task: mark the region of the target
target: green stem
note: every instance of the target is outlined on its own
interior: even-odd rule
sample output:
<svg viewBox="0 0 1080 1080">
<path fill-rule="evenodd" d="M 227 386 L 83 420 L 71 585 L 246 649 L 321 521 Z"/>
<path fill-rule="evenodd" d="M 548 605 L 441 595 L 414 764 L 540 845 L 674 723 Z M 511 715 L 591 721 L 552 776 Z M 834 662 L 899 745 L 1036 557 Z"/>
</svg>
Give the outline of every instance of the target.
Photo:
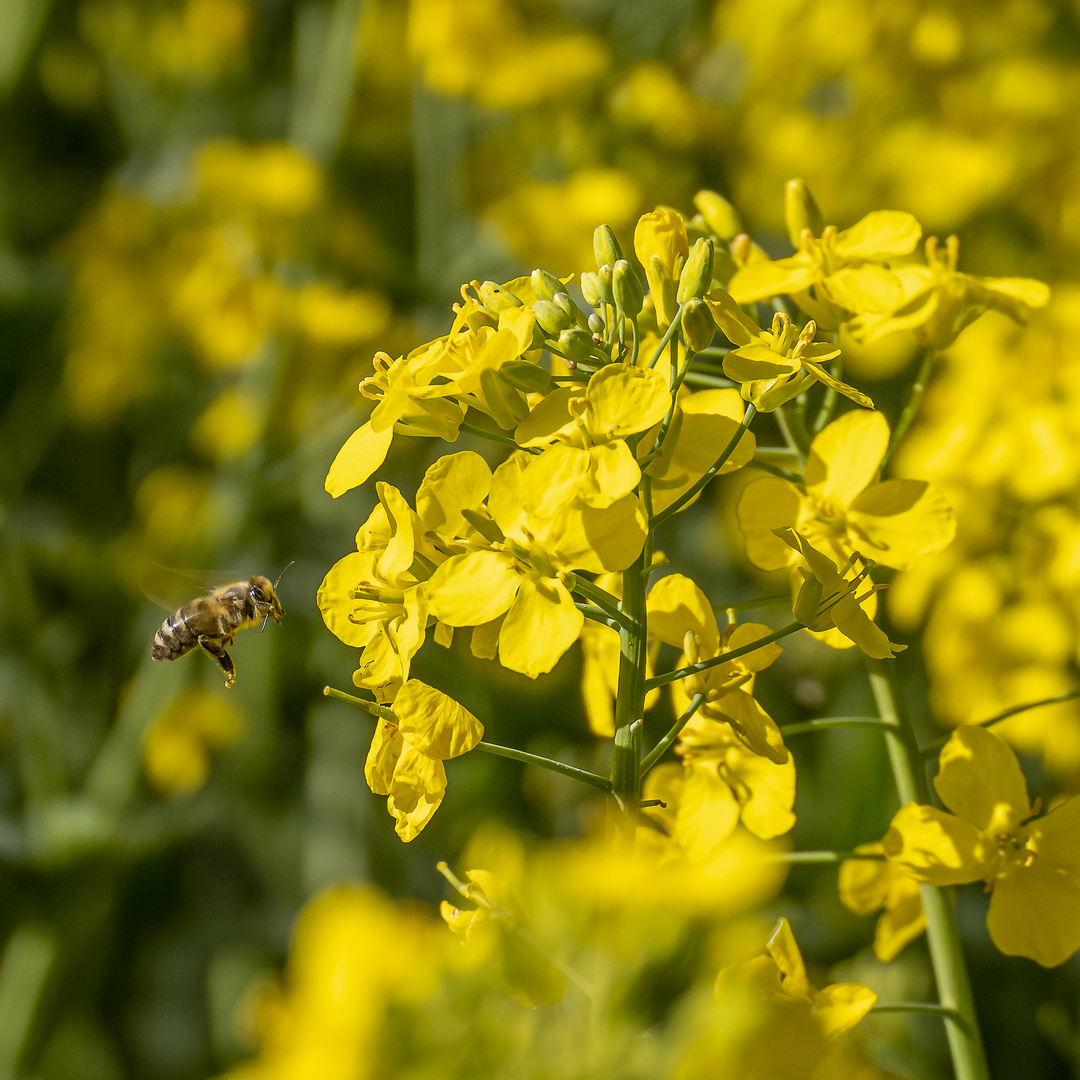
<svg viewBox="0 0 1080 1080">
<path fill-rule="evenodd" d="M 1003 711 L 988 719 L 978 722 L 978 726 L 988 727 L 1029 710 L 1080 698 L 1080 690 L 1066 692 L 1047 698 L 1012 707 Z M 951 735 L 946 735 L 932 742 L 922 750 L 922 757 L 927 758 L 933 757 L 948 741 Z"/>
<path fill-rule="evenodd" d="M 549 758 L 493 743 L 481 741 L 474 748 L 490 754 L 516 760 L 523 763 L 535 765 L 577 780 L 607 792 L 611 791 L 611 782 L 605 777 Z M 378 718 L 395 722 L 395 715 L 389 707 L 350 695 L 326 685 L 323 691 L 324 695 L 349 704 Z"/>
<path fill-rule="evenodd" d="M 391 708 L 379 704 L 375 702 L 353 696 L 329 686 L 324 686 L 323 691 L 324 695 L 351 705 L 375 717 L 395 722 L 396 718 Z"/>
<path fill-rule="evenodd" d="M 645 681 L 645 689 L 648 690 L 691 676 L 715 666 L 732 661 L 805 628 L 803 623 L 793 622 L 769 635 L 732 650 L 723 652 L 715 657 L 684 668 L 653 677 Z"/>
<path fill-rule="evenodd" d="M 631 329 L 631 350 L 628 362 L 630 366 L 636 366 L 637 364 L 640 346 L 640 333 L 637 321 L 637 315 L 629 317 Z"/>
<path fill-rule="evenodd" d="M 726 377 L 695 370 L 687 374 L 685 381 L 689 386 L 698 386 L 710 388 L 732 388 L 740 385 Z"/>
<path fill-rule="evenodd" d="M 880 464 L 880 469 L 883 475 L 893 455 L 910 428 L 921 404 L 932 370 L 937 351 L 931 347 L 924 350 L 918 371 L 907 401 L 896 423 L 888 446 Z"/>
<path fill-rule="evenodd" d="M 764 597 L 751 598 L 713 606 L 714 613 L 731 611 L 754 610 L 786 606 L 791 606 L 791 593 L 777 594 Z"/>
<path fill-rule="evenodd" d="M 938 1004 L 914 1002 L 897 1002 L 895 1003 L 876 1003 L 871 1009 L 871 1013 L 918 1013 L 939 1016 L 950 1019 L 963 1026 L 966 1022 L 963 1016 L 957 1010 Z"/>
<path fill-rule="evenodd" d="M 685 361 L 681 368 L 676 369 L 674 361 L 672 365 L 672 376 L 669 388 L 671 395 L 671 404 L 668 411 L 663 420 L 651 448 L 645 457 L 639 461 L 639 466 L 643 469 L 656 457 L 662 446 L 670 428 L 676 408 L 676 398 L 679 390 L 688 372 L 695 355 L 691 350 L 687 349 Z"/>
<path fill-rule="evenodd" d="M 833 416 L 837 402 L 837 392 L 832 386 L 827 386 L 818 413 L 812 426 L 812 431 L 815 436 L 820 433 Z M 843 363 L 842 356 L 837 356 L 832 363 L 831 373 L 837 380 L 842 381 L 843 377 Z M 834 343 L 838 345 L 839 335 L 837 331 L 832 336 Z"/>
<path fill-rule="evenodd" d="M 459 426 L 459 431 L 484 439 L 491 442 L 535 455 L 542 453 L 542 449 L 535 447 L 523 447 L 519 445 L 513 439 L 463 422 Z"/>
<path fill-rule="evenodd" d="M 668 345 L 681 326 L 681 318 L 683 305 L 679 305 L 671 323 L 660 340 L 653 355 L 650 360 L 648 366 L 650 369 L 654 368 L 659 361 Z"/>
<path fill-rule="evenodd" d="M 619 831 L 626 838 L 632 837 L 640 794 L 641 760 L 641 719 L 644 707 L 646 654 L 647 643 L 644 568 L 643 553 L 623 572 L 621 609 L 627 621 L 620 631 L 620 661 L 615 708 L 615 732 L 611 778 L 611 791 L 623 813 Z"/>
<path fill-rule="evenodd" d="M 543 756 L 530 753 L 509 747 L 484 741 L 480 741 L 475 748 L 489 754 L 514 760 L 526 764 L 534 765 L 579 781 L 606 792 L 612 791 L 611 781 L 606 777 Z"/>
<path fill-rule="evenodd" d="M 799 474 L 779 467 L 772 464 L 755 456 L 749 463 L 749 465 L 771 474 L 787 481 L 793 484 L 800 484 L 803 479 Z"/>
<path fill-rule="evenodd" d="M 886 856 L 860 854 L 852 851 L 815 850 L 817 851 L 793 851 L 772 853 L 765 857 L 773 861 L 801 864 L 828 864 L 839 863 L 845 860 L 855 858 L 882 861 Z"/>
<path fill-rule="evenodd" d="M 687 491 L 650 521 L 650 528 L 654 528 L 666 521 L 691 501 L 701 491 L 726 463 L 734 452 L 757 412 L 756 408 L 751 402 L 747 407 L 742 421 L 732 436 L 724 450 L 714 463 Z"/>
<path fill-rule="evenodd" d="M 618 622 L 606 612 L 597 606 L 575 601 L 575 607 L 588 619 L 614 629 L 618 630 L 619 626 Z"/>
<path fill-rule="evenodd" d="M 805 451 L 800 447 L 790 426 L 782 405 L 773 411 L 773 415 L 788 448 L 799 464 L 801 469 L 805 462 Z"/>
<path fill-rule="evenodd" d="M 591 602 L 620 627 L 625 627 L 629 625 L 627 616 L 620 610 L 617 599 L 591 582 L 575 574 L 571 579 L 568 574 L 567 586 L 573 592 L 579 593 Z"/>
<path fill-rule="evenodd" d="M 705 700 L 705 694 L 695 694 L 687 708 L 672 727 L 645 757 L 641 763 L 641 773 L 644 777 L 676 740 L 684 727 L 696 713 Z"/>
<path fill-rule="evenodd" d="M 786 738 L 790 736 L 837 728 L 858 728 L 888 731 L 893 726 L 878 717 L 831 717 L 817 719 L 802 723 L 797 723 L 781 727 L 781 733 Z"/>
<path fill-rule="evenodd" d="M 958 928 L 950 898 L 942 888 L 920 884 L 920 892 L 927 921 L 927 939 L 941 1006 L 956 1013 L 959 1018 L 946 1016 L 945 1024 L 956 1080 L 989 1080 L 988 1066 L 981 1040 L 971 987 Z M 930 803 L 930 793 L 924 765 L 898 683 L 895 661 L 868 660 L 871 686 L 883 721 L 891 725 L 886 734 L 886 742 L 901 803 L 915 802 Z"/>
</svg>

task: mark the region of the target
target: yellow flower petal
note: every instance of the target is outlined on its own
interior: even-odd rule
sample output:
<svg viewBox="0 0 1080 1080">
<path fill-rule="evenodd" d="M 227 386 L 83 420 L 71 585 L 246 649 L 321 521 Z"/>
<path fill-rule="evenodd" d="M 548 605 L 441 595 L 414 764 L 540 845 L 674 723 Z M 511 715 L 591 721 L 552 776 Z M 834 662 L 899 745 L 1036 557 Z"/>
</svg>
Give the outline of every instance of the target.
<svg viewBox="0 0 1080 1080">
<path fill-rule="evenodd" d="M 1080 948 L 1080 881 L 1073 875 L 1037 855 L 1031 867 L 1010 860 L 995 879 L 987 921 L 991 939 L 1004 954 L 1028 957 L 1046 968 L 1061 964 Z"/>
<path fill-rule="evenodd" d="M 866 987 L 856 983 L 839 983 L 830 985 L 815 993 L 811 1012 L 821 1025 L 826 1038 L 831 1039 L 854 1027 L 867 1015 L 877 1000 L 877 995 Z"/>
<path fill-rule="evenodd" d="M 480 455 L 470 450 L 440 457 L 426 472 L 416 498 L 417 512 L 426 530 L 450 537 L 463 535 L 470 527 L 462 516 L 461 509 L 479 509 L 490 488 L 492 470 Z"/>
<path fill-rule="evenodd" d="M 732 298 L 739 306 L 779 295 L 800 292 L 809 288 L 817 280 L 818 274 L 814 268 L 800 259 L 760 261 L 749 263 L 738 270 L 729 284 L 729 291 Z"/>
<path fill-rule="evenodd" d="M 956 529 L 956 521 L 952 506 L 940 490 L 924 481 L 905 479 L 891 479 L 870 486 L 851 502 L 847 514 L 849 525 L 858 537 L 854 544 L 861 554 L 882 564 L 897 569 L 907 569 L 921 556 L 939 551 L 952 542 Z"/>
<path fill-rule="evenodd" d="M 330 467 L 325 482 L 325 490 L 335 498 L 367 481 L 383 463 L 393 438 L 393 427 L 388 427 L 382 431 L 375 431 L 369 421 L 355 431 L 337 453 Z"/>
<path fill-rule="evenodd" d="M 921 225 L 911 214 L 900 211 L 881 210 L 869 213 L 853 226 L 838 233 L 833 249 L 843 260 L 861 260 L 871 262 L 881 262 L 913 252 L 922 235 Z"/>
<path fill-rule="evenodd" d="M 327 628 L 345 644 L 359 648 L 364 647 L 379 630 L 375 621 L 355 623 L 350 617 L 357 604 L 351 593 L 361 581 L 371 581 L 375 577 L 374 558 L 366 552 L 352 552 L 336 562 L 323 579 L 317 594 L 317 604 Z"/>
<path fill-rule="evenodd" d="M 838 511 L 845 509 L 873 480 L 889 442 L 889 428 L 884 416 L 876 411 L 852 410 L 824 428 L 813 441 L 804 474 L 808 494 L 823 503 L 830 504 Z"/>
<path fill-rule="evenodd" d="M 389 794 L 394 770 L 403 748 L 404 743 L 396 725 L 389 721 L 380 720 L 373 735 L 365 763 L 365 778 L 372 793 L 385 796 Z"/>
<path fill-rule="evenodd" d="M 446 775 L 442 761 L 424 755 L 406 742 L 396 765 L 387 800 L 387 809 L 395 819 L 395 831 L 403 842 L 410 842 L 422 831 L 442 802 L 446 786 Z"/>
<path fill-rule="evenodd" d="M 682 650 L 686 631 L 691 631 L 699 642 L 701 654 L 710 657 L 715 656 L 719 648 L 720 638 L 715 617 L 707 597 L 690 578 L 680 574 L 671 574 L 659 579 L 650 590 L 647 599 L 648 631 L 650 636 Z"/>
<path fill-rule="evenodd" d="M 779 570 L 791 564 L 796 557 L 791 547 L 775 535 L 775 530 L 794 526 L 799 520 L 803 497 L 799 489 L 789 482 L 777 477 L 763 477 L 748 484 L 742 493 L 736 507 L 737 522 L 746 542 L 746 555 L 752 564 L 764 570 Z"/>
<path fill-rule="evenodd" d="M 663 419 L 671 406 L 671 396 L 666 378 L 657 370 L 621 364 L 611 364 L 600 369 L 590 378 L 586 394 L 589 405 L 588 426 L 597 436 L 609 440 L 646 430 Z"/>
<path fill-rule="evenodd" d="M 961 884 L 983 879 L 992 873 L 998 860 L 997 848 L 992 841 L 967 821 L 929 806 L 909 802 L 896 813 L 882 842 L 887 857 L 916 880 L 939 886 Z"/>
<path fill-rule="evenodd" d="M 719 774 L 715 762 L 697 762 L 687 767 L 680 795 L 673 836 L 693 862 L 705 861 L 734 830 L 739 821 L 740 811 L 739 805 L 730 787 Z"/>
<path fill-rule="evenodd" d="M 934 782 L 935 787 L 948 809 L 990 836 L 1011 832 L 1032 813 L 1025 781 L 1015 754 L 1002 738 L 984 727 L 968 724 L 955 729 L 940 755 L 940 770 Z"/>
<path fill-rule="evenodd" d="M 431 613 L 440 621 L 450 626 L 475 626 L 489 622 L 509 610 L 523 578 L 512 567 L 513 557 L 505 553 L 481 550 L 448 558 L 436 571 L 424 586 Z"/>
<path fill-rule="evenodd" d="M 473 749 L 483 736 L 483 726 L 478 719 L 451 697 L 416 679 L 409 679 L 401 688 L 394 700 L 393 709 L 401 735 L 415 748 L 428 756 L 442 760 L 456 757 Z"/>
<path fill-rule="evenodd" d="M 504 621 L 499 639 L 499 659 L 504 666 L 533 678 L 550 671 L 579 636 L 584 619 L 565 586 L 558 579 L 527 577 L 522 580 L 518 595 Z"/>
</svg>

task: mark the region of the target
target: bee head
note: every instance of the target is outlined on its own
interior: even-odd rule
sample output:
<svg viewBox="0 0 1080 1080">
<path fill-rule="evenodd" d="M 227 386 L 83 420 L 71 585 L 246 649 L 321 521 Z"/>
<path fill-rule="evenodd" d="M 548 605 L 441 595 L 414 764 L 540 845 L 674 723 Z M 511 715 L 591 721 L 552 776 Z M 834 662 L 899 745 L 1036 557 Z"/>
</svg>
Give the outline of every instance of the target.
<svg viewBox="0 0 1080 1080">
<path fill-rule="evenodd" d="M 265 576 L 257 576 L 249 579 L 249 594 L 254 605 L 257 613 L 263 617 L 263 627 L 269 618 L 273 618 L 275 622 L 280 623 L 284 611 L 277 596 L 275 588 Z"/>
<path fill-rule="evenodd" d="M 284 575 L 294 564 L 295 560 L 288 564 L 279 576 L 276 583 L 272 586 L 266 577 L 260 575 L 249 580 L 250 594 L 258 612 L 264 615 L 260 632 L 265 630 L 266 623 L 269 618 L 273 618 L 275 622 L 280 624 L 282 618 L 285 613 L 277 597 L 276 589 Z"/>
</svg>

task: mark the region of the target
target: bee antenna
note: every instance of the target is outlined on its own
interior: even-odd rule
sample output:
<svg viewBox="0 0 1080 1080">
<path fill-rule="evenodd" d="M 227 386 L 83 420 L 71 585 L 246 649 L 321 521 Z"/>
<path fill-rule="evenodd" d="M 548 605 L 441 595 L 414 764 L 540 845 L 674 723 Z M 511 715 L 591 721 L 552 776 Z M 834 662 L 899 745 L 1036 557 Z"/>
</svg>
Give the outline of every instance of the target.
<svg viewBox="0 0 1080 1080">
<path fill-rule="evenodd" d="M 295 564 L 295 560 L 292 560 L 283 570 L 275 583 L 274 589 L 276 590 L 282 579 L 285 575 Z"/>
<path fill-rule="evenodd" d="M 264 632 L 269 616 L 269 612 L 264 618 L 260 629 L 260 633 Z"/>
</svg>

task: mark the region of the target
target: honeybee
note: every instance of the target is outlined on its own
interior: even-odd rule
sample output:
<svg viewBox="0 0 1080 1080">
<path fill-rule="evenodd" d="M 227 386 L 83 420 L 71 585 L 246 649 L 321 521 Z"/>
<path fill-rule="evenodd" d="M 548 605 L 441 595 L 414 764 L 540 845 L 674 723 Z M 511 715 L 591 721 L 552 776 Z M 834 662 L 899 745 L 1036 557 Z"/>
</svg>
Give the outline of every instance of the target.
<svg viewBox="0 0 1080 1080">
<path fill-rule="evenodd" d="M 281 579 L 294 563 L 290 561 L 274 585 L 261 575 L 223 585 L 185 604 L 164 620 L 154 636 L 152 655 L 153 660 L 175 660 L 200 647 L 212 657 L 225 675 L 225 687 L 233 687 L 236 675 L 234 662 L 226 649 L 238 631 L 261 621 L 263 631 L 270 617 L 278 624 L 285 613 L 275 592 Z"/>
</svg>

